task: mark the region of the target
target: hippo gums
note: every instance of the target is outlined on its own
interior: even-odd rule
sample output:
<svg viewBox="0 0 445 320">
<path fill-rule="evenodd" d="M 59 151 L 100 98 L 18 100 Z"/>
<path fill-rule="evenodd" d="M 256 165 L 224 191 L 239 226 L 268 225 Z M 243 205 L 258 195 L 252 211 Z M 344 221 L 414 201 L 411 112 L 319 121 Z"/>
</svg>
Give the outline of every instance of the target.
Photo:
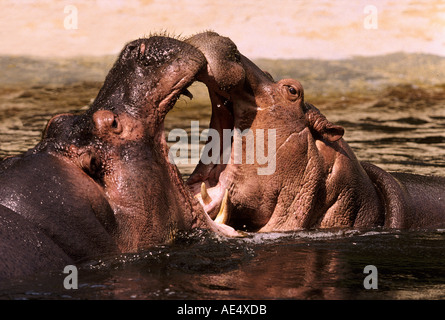
<svg viewBox="0 0 445 320">
<path fill-rule="evenodd" d="M 206 65 L 206 60 L 202 53 L 191 45 L 169 37 L 155 36 L 146 39 L 139 39 L 127 44 L 107 76 L 103 85 L 96 98 L 88 110 L 79 115 L 63 114 L 55 116 L 49 121 L 37 146 L 21 155 L 4 159 L 0 164 L 0 279 L 27 275 L 50 269 L 62 270 L 63 266 L 85 258 L 106 253 L 138 251 L 152 245 L 168 242 L 178 230 L 187 230 L 197 227 L 208 228 L 228 235 L 235 231 L 231 228 L 217 225 L 207 216 L 184 184 L 175 166 L 168 161 L 168 150 L 163 131 L 164 118 L 181 94 L 189 95 L 187 88 L 195 79 L 195 75 Z"/>
<path fill-rule="evenodd" d="M 191 37 L 186 41 L 202 51 L 209 65 L 196 77 L 207 85 L 212 105 L 210 127 L 222 135 L 225 130 L 234 130 L 230 159 L 236 158 L 235 144 L 242 144 L 244 153 L 241 162 L 217 163 L 207 163 L 200 161 L 187 183 L 208 214 L 214 218 L 219 208 L 224 208 L 224 215 L 217 218 L 235 228 L 250 231 L 284 231 L 300 229 L 345 227 L 366 228 L 378 227 L 407 229 L 444 227 L 445 223 L 445 178 L 386 172 L 371 164 L 358 161 L 343 137 L 345 129 L 328 121 L 315 106 L 304 101 L 303 86 L 297 81 L 292 79 L 274 80 L 238 51 L 235 44 L 229 39 L 212 32 L 206 32 Z M 246 158 L 248 139 L 237 133 L 242 132 L 255 136 L 267 129 L 275 129 L 275 148 L 272 152 L 275 160 L 275 170 L 267 174 L 259 174 L 257 169 L 262 166 L 258 161 L 248 162 Z M 264 138 L 264 146 L 273 143 Z"/>
</svg>

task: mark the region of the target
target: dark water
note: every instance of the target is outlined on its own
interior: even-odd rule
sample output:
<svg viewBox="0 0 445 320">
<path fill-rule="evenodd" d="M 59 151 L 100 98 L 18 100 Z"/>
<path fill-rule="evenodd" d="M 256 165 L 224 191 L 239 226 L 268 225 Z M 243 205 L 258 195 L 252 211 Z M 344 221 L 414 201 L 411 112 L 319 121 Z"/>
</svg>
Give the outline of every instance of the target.
<svg viewBox="0 0 445 320">
<path fill-rule="evenodd" d="M 445 230 L 430 232 L 394 232 L 372 231 L 367 232 L 331 230 L 327 231 L 304 231 L 289 233 L 252 234 L 243 239 L 224 239 L 199 231 L 182 236 L 175 244 L 153 248 L 140 253 L 106 257 L 78 265 L 79 284 L 77 290 L 66 290 L 63 286 L 65 274 L 57 273 L 7 285 L 0 290 L 0 298 L 27 299 L 324 299 L 445 299 L 445 269 L 443 265 L 445 257 Z M 364 280 L 368 274 L 363 274 L 366 265 L 374 265 L 377 269 L 377 289 L 364 289 Z"/>
<path fill-rule="evenodd" d="M 183 234 L 172 244 L 156 247 L 139 253 L 105 257 L 79 263 L 78 290 L 68 290 L 63 287 L 64 275 L 61 270 L 52 274 L 0 284 L 0 298 L 5 299 L 441 299 L 445 298 L 445 230 L 407 232 L 376 230 L 363 231 L 313 230 L 288 233 L 251 234 L 241 239 L 225 239 L 200 231 Z M 346 129 L 345 139 L 349 142 L 359 159 L 372 162 L 387 170 L 440 175 L 445 177 L 445 86 L 430 86 L 426 89 L 411 85 L 396 85 L 377 94 L 358 98 L 354 94 L 332 97 L 317 105 L 330 121 L 343 125 Z M 100 87 L 99 82 L 58 85 L 14 86 L 0 88 L 0 156 L 19 153 L 35 145 L 46 122 L 54 114 L 64 112 L 77 112 L 88 107 Z M 208 124 L 210 109 L 201 98 L 199 89 L 195 94 L 198 102 L 180 101 L 177 108 L 170 114 L 166 123 L 166 133 L 173 128 L 189 128 L 191 120 L 199 120 L 203 130 Z M 377 289 L 364 289 L 364 268 L 368 265 L 376 266 L 378 272 Z M 186 178 L 193 166 L 179 167 Z"/>
</svg>

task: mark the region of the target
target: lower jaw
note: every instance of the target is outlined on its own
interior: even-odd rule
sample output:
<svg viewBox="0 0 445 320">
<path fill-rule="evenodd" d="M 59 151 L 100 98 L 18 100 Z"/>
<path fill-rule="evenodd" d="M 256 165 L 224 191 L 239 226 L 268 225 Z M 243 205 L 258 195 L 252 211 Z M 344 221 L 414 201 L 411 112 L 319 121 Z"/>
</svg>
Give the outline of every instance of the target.
<svg viewBox="0 0 445 320">
<path fill-rule="evenodd" d="M 219 215 L 221 220 L 227 221 L 229 219 L 227 210 L 229 209 L 228 202 L 228 191 L 231 184 L 231 165 L 225 165 L 223 171 L 216 177 L 209 178 L 207 177 L 194 182 L 193 175 L 187 183 L 192 194 L 199 202 L 204 210 L 212 219 L 216 220 Z M 221 170 L 217 165 L 214 170 Z M 221 217 L 221 214 L 226 214 L 226 217 Z M 226 213 L 221 211 L 226 210 Z"/>
<path fill-rule="evenodd" d="M 229 223 L 231 212 L 231 206 L 229 198 L 230 175 L 231 169 L 227 170 L 228 164 L 226 170 L 222 171 L 217 179 L 216 185 L 212 182 L 213 187 L 210 187 L 210 183 L 208 179 L 201 181 L 197 181 L 193 183 L 188 182 L 188 188 L 203 210 L 209 220 L 208 224 L 211 229 L 218 232 L 231 237 L 243 237 L 247 234 L 235 230 Z"/>
</svg>

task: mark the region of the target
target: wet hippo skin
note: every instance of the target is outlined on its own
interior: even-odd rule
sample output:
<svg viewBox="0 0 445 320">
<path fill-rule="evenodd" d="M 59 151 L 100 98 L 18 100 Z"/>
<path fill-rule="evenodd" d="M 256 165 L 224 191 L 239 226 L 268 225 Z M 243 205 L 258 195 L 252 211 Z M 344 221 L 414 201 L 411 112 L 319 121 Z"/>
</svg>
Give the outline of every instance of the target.
<svg viewBox="0 0 445 320">
<path fill-rule="evenodd" d="M 59 114 L 50 119 L 43 133 L 41 141 L 33 148 L 21 155 L 7 158 L 0 162 L 0 243 L 1 248 L 0 279 L 23 276 L 55 269 L 61 271 L 61 266 L 102 254 L 124 252 L 135 252 L 154 245 L 167 243 L 173 239 L 178 231 L 196 228 L 207 228 L 223 234 L 236 234 L 232 228 L 217 225 L 207 216 L 186 187 L 177 169 L 168 159 L 168 150 L 163 131 L 164 118 L 181 94 L 190 95 L 186 88 L 195 80 L 195 76 L 207 63 L 202 53 L 191 45 L 173 38 L 162 36 L 153 36 L 129 42 L 123 49 L 91 106 L 81 114 Z"/>
<path fill-rule="evenodd" d="M 232 227 L 249 231 L 285 231 L 318 228 L 372 228 L 377 227 L 409 229 L 438 228 L 445 226 L 445 177 L 425 177 L 407 174 L 391 174 L 371 164 L 359 161 L 343 137 L 345 129 L 331 122 L 313 105 L 305 101 L 303 85 L 295 79 L 284 79 L 277 81 L 240 53 L 232 41 L 213 32 L 205 32 L 191 37 L 186 41 L 203 52 L 208 62 L 207 68 L 198 75 L 198 79 L 207 85 L 212 104 L 210 127 L 223 135 L 224 130 L 252 133 L 252 141 L 256 141 L 260 132 L 266 137 L 268 130 L 276 130 L 272 141 L 265 138 L 263 144 L 266 153 L 271 142 L 276 143 L 272 150 L 273 170 L 262 175 L 258 169 L 266 167 L 257 160 L 250 163 L 244 158 L 238 163 L 217 164 L 200 162 L 188 180 L 188 185 L 207 212 L 214 217 L 221 206 L 227 208 L 224 220 Z M 234 143 L 242 144 L 243 157 L 247 154 L 247 137 L 234 133 L 230 159 L 236 158 Z"/>
</svg>

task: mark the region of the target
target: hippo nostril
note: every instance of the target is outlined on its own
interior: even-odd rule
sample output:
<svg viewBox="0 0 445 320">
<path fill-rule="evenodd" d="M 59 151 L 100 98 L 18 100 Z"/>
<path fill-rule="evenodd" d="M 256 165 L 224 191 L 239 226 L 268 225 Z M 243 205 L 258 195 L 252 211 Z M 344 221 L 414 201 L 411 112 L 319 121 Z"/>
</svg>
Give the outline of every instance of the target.
<svg viewBox="0 0 445 320">
<path fill-rule="evenodd" d="M 110 125 L 111 129 L 111 130 L 114 134 L 118 134 L 122 133 L 123 129 L 123 128 L 121 124 L 117 118 L 116 115 L 113 119 L 113 120 Z"/>
</svg>

